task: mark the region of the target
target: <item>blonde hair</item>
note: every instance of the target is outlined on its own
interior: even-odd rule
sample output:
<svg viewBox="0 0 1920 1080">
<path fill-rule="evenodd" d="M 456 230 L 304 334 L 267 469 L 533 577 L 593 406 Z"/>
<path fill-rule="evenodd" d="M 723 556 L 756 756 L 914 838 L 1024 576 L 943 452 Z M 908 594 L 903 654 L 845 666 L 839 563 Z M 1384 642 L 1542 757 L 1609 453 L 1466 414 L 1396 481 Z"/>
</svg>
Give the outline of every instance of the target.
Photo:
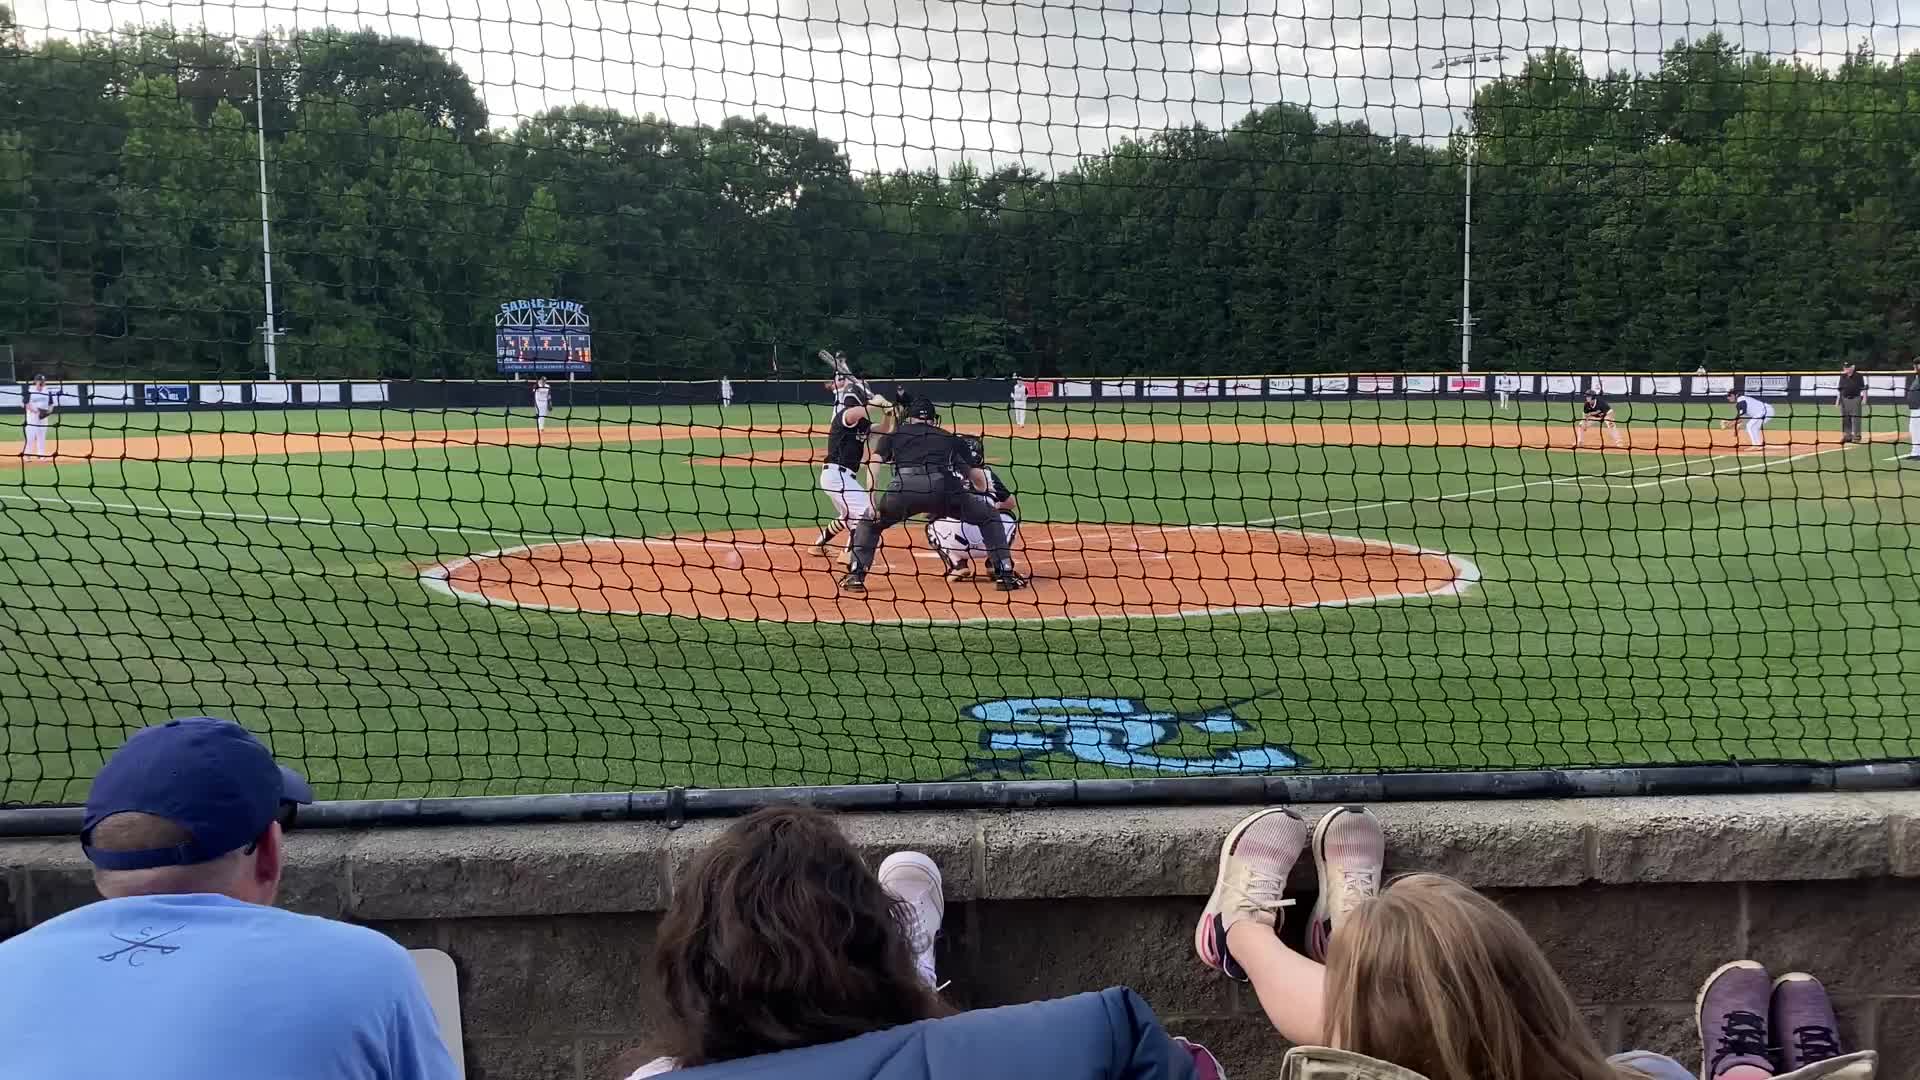
<svg viewBox="0 0 1920 1080">
<path fill-rule="evenodd" d="M 1449 877 L 1417 873 L 1402 878 L 1349 913 L 1330 943 L 1327 972 L 1326 1036 L 1335 1047 L 1392 1062 L 1434 1080 L 1618 1080 L 1640 1074 L 1610 1066 L 1560 978 L 1518 921 L 1491 901 Z"/>
</svg>

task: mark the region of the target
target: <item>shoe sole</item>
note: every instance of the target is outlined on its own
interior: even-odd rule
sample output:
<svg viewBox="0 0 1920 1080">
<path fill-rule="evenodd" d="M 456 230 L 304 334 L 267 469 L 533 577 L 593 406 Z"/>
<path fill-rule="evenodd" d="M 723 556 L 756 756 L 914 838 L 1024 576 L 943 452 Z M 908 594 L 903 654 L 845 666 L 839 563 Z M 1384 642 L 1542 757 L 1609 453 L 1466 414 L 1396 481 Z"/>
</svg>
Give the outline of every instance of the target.
<svg viewBox="0 0 1920 1080">
<path fill-rule="evenodd" d="M 1696 1023 L 1696 1030 L 1702 1046 L 1701 1069 L 1699 1075 L 1705 1080 L 1711 1080 L 1708 1070 L 1710 1066 L 1709 1044 L 1704 1025 L 1704 1001 L 1710 987 L 1717 981 L 1720 976 L 1731 970 L 1749 967 L 1765 970 L 1762 964 L 1749 960 L 1738 960 L 1726 963 L 1715 969 L 1701 985 L 1696 995 L 1694 1015 Z"/>
<path fill-rule="evenodd" d="M 911 866 L 925 871 L 933 880 L 936 900 L 935 908 L 943 925 L 945 908 L 943 877 L 937 864 L 929 857 L 918 851 L 899 851 L 891 854 L 884 859 L 875 874 L 883 883 L 889 869 L 896 866 Z"/>
<path fill-rule="evenodd" d="M 1310 844 L 1315 866 L 1315 874 L 1320 890 L 1306 924 L 1306 945 L 1310 952 L 1319 927 L 1324 923 L 1327 927 L 1326 938 L 1330 942 L 1332 931 L 1331 906 L 1328 901 L 1330 893 L 1327 883 L 1330 879 L 1327 871 L 1325 845 L 1326 836 L 1333 822 L 1347 813 L 1365 812 L 1358 807 L 1340 806 L 1322 816 L 1316 823 Z M 1317 960 L 1324 962 L 1325 950 L 1324 945 Z"/>
<path fill-rule="evenodd" d="M 1249 815 L 1235 825 L 1222 841 L 1216 872 L 1216 883 L 1196 926 L 1194 941 L 1196 953 L 1207 966 L 1224 973 L 1224 957 L 1218 962 L 1208 960 L 1206 942 L 1210 932 L 1210 921 L 1219 913 L 1217 905 L 1219 894 L 1225 880 L 1227 860 L 1231 855 L 1238 841 L 1253 824 L 1266 816 L 1274 814 L 1291 814 L 1285 807 L 1270 807 Z"/>
</svg>

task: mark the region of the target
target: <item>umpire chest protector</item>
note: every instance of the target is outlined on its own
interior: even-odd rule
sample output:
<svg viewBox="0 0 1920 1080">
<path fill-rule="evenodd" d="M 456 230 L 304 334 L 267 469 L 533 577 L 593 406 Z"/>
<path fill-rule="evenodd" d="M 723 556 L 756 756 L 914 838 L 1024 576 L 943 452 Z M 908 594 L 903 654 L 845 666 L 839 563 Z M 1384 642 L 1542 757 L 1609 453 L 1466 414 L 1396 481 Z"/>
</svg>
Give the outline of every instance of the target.
<svg viewBox="0 0 1920 1080">
<path fill-rule="evenodd" d="M 884 436 L 881 452 L 882 459 L 891 462 L 897 472 L 910 472 L 951 476 L 958 481 L 967 455 L 966 447 L 959 437 L 933 424 L 920 422 L 909 422 L 901 425 L 899 429 Z"/>
</svg>

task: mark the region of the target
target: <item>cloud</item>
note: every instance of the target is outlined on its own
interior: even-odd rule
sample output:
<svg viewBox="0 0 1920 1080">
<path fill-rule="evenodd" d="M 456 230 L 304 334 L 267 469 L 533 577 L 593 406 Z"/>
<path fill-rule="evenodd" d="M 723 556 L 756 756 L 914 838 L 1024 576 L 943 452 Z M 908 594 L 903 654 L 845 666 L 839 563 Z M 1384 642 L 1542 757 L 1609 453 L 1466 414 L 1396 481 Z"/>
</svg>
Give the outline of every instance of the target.
<svg viewBox="0 0 1920 1080">
<path fill-rule="evenodd" d="M 1466 69 L 1433 70 L 1441 57 L 1500 49 L 1511 72 L 1526 53 L 1552 46 L 1575 50 L 1590 72 L 1652 69 L 1669 43 L 1719 30 L 1744 48 L 1831 66 L 1864 42 L 1883 55 L 1920 50 L 1920 0 L 1152 0 L 1088 2 L 1045 0 L 668 0 L 656 4 L 609 0 L 270 0 L 266 5 L 138 0 L 23 0 L 17 18 L 30 32 L 79 33 L 166 22 L 237 34 L 330 24 L 416 37 L 449 51 L 476 83 L 498 127 L 553 106 L 579 102 L 688 122 L 759 113 L 817 130 L 844 145 L 857 170 L 944 167 L 962 161 L 1060 168 L 1125 138 L 1183 123 L 1230 124 L 1250 110 L 1283 101 L 1308 106 L 1324 119 L 1365 119 L 1377 132 L 1443 139 L 1471 91 Z M 1502 65 L 1486 62 L 1476 74 L 1490 78 Z"/>
</svg>

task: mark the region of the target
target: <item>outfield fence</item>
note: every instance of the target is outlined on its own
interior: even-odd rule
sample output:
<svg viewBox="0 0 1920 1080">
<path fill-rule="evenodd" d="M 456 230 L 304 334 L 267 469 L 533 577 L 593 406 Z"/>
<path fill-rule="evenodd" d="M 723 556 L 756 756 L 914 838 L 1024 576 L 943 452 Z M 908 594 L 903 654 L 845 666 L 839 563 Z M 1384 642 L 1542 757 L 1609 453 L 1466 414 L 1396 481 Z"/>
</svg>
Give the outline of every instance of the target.
<svg viewBox="0 0 1920 1080">
<path fill-rule="evenodd" d="M 983 4 L 775 12 L 708 1 L 608 7 L 565 1 L 497 18 L 304 9 L 142 5 L 140 26 L 99 4 L 0 11 L 0 337 L 22 382 L 0 385 L 0 801 L 65 824 L 104 755 L 142 724 L 198 712 L 240 719 L 311 776 L 338 816 L 680 816 L 782 797 L 901 806 L 1850 786 L 1909 783 L 1920 688 L 1920 500 L 1904 401 L 1920 333 L 1919 31 L 1888 15 L 1766 7 L 1720 22 L 1666 4 L 1617 13 L 1393 15 Z M 878 385 L 937 399 L 956 431 L 983 436 L 991 516 L 964 496 L 875 540 L 866 511 L 892 481 L 855 434 L 835 440 L 826 376 L 837 352 Z M 997 520 L 1028 588 L 995 587 Z M 1583 393 L 1619 408 L 1580 424 Z"/>
</svg>

